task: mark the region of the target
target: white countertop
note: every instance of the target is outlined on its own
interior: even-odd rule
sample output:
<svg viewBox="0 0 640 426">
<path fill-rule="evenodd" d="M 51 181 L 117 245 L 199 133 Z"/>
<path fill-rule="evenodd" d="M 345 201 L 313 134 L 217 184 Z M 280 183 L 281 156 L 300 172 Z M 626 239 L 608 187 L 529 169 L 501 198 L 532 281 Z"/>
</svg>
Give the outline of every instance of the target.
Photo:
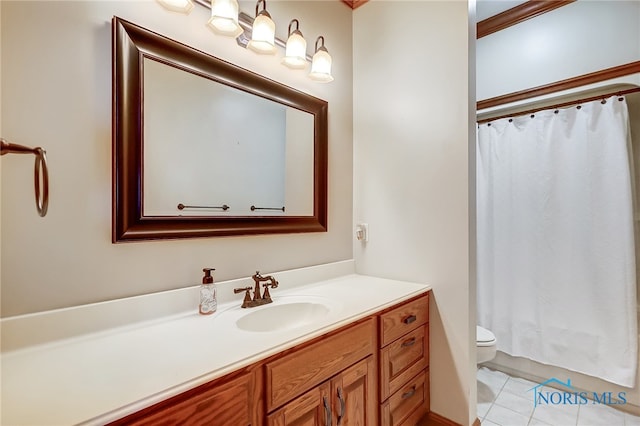
<svg viewBox="0 0 640 426">
<path fill-rule="evenodd" d="M 2 376 L 2 425 L 34 425 L 103 424 L 117 419 L 298 344 L 429 290 L 428 285 L 351 274 L 297 287 L 271 290 L 274 305 L 241 310 L 238 300 L 222 303 L 214 315 L 200 316 L 195 305 L 192 311 L 126 326 L 111 328 L 2 352 L 1 360 Z M 272 332 L 250 332 L 239 329 L 234 321 L 248 312 L 283 303 L 298 297 L 331 299 L 330 312 L 319 321 L 295 328 Z"/>
</svg>

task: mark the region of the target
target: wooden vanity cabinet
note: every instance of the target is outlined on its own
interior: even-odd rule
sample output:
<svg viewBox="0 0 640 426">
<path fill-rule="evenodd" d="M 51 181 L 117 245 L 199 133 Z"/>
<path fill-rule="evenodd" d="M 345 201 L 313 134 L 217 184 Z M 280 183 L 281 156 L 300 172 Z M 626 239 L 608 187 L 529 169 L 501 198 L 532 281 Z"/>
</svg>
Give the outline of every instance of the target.
<svg viewBox="0 0 640 426">
<path fill-rule="evenodd" d="M 429 410 L 429 335 L 428 330 L 429 304 L 428 293 L 386 310 L 364 322 L 341 330 L 299 350 L 294 351 L 266 365 L 266 405 L 269 413 L 266 426 L 324 426 L 359 425 L 414 426 Z M 371 354 L 354 365 L 353 361 L 361 358 L 366 354 Z M 291 400 L 280 408 L 276 408 L 285 400 Z M 327 379 L 333 372 L 342 371 Z M 299 393 L 309 388 L 305 393 Z"/>
<path fill-rule="evenodd" d="M 375 316 L 323 337 L 272 361 L 268 361 L 265 366 L 267 419 L 267 426 L 302 425 L 334 426 L 349 425 L 374 425 L 378 423 L 377 398 L 377 329 Z"/>
<path fill-rule="evenodd" d="M 424 295 L 401 305 L 382 312 L 379 316 L 380 348 L 380 418 L 382 426 L 414 426 L 418 420 L 429 411 L 429 374 L 428 370 L 429 358 L 428 308 L 429 304 L 428 295 Z"/>
<path fill-rule="evenodd" d="M 112 423 L 116 425 L 165 425 L 268 426 L 414 426 L 429 410 L 428 293 L 405 302 L 279 353 L 267 359 L 159 403 Z"/>
<path fill-rule="evenodd" d="M 317 386 L 269 415 L 267 419 L 267 426 L 328 426 L 373 425 L 377 424 L 375 377 L 376 371 L 374 356 L 370 356 L 345 370 L 331 379 Z"/>
</svg>

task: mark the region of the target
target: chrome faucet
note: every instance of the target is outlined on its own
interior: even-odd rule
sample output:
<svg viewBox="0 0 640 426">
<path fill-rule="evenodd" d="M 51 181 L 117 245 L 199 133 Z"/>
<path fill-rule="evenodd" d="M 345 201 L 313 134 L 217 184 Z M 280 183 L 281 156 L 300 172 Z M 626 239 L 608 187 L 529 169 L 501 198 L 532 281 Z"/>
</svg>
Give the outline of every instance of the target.
<svg viewBox="0 0 640 426">
<path fill-rule="evenodd" d="M 273 302 L 269 292 L 269 287 L 273 288 L 277 288 L 279 283 L 273 276 L 262 276 L 259 271 L 257 271 L 252 277 L 254 284 L 253 290 L 254 292 L 252 299 L 250 293 L 252 287 L 235 288 L 234 293 L 239 293 L 245 290 L 245 296 L 241 308 L 249 308 L 259 306 Z M 261 295 L 260 287 L 263 282 L 267 283 L 262 285 L 264 288 L 264 293 Z"/>
</svg>

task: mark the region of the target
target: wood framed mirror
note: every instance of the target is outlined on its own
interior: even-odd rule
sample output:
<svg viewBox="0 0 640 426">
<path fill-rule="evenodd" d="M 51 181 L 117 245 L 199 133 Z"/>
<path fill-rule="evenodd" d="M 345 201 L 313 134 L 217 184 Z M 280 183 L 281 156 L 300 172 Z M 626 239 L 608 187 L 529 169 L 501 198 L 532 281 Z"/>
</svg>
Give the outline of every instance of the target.
<svg viewBox="0 0 640 426">
<path fill-rule="evenodd" d="M 327 232 L 327 159 L 328 153 L 327 102 L 264 77 L 114 16 L 112 24 L 113 50 L 113 151 L 112 242 L 242 235 L 311 232 Z M 210 117 L 221 115 L 220 122 L 212 122 Z M 233 124 L 224 130 L 224 122 Z"/>
</svg>

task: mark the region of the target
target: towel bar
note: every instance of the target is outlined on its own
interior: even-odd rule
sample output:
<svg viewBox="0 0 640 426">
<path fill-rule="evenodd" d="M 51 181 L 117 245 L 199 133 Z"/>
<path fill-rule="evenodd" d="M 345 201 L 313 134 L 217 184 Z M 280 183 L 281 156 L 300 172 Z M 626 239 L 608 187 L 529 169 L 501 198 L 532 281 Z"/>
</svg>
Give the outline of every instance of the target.
<svg viewBox="0 0 640 426">
<path fill-rule="evenodd" d="M 4 139 L 0 138 L 0 155 L 4 155 L 10 153 L 27 154 L 31 153 L 35 155 L 34 176 L 34 183 L 36 207 L 39 215 L 42 217 L 46 216 L 49 200 L 49 180 L 46 156 L 46 151 L 40 147 L 31 148 L 21 145 L 10 143 Z M 42 180 L 42 185 L 39 184 Z"/>
</svg>

